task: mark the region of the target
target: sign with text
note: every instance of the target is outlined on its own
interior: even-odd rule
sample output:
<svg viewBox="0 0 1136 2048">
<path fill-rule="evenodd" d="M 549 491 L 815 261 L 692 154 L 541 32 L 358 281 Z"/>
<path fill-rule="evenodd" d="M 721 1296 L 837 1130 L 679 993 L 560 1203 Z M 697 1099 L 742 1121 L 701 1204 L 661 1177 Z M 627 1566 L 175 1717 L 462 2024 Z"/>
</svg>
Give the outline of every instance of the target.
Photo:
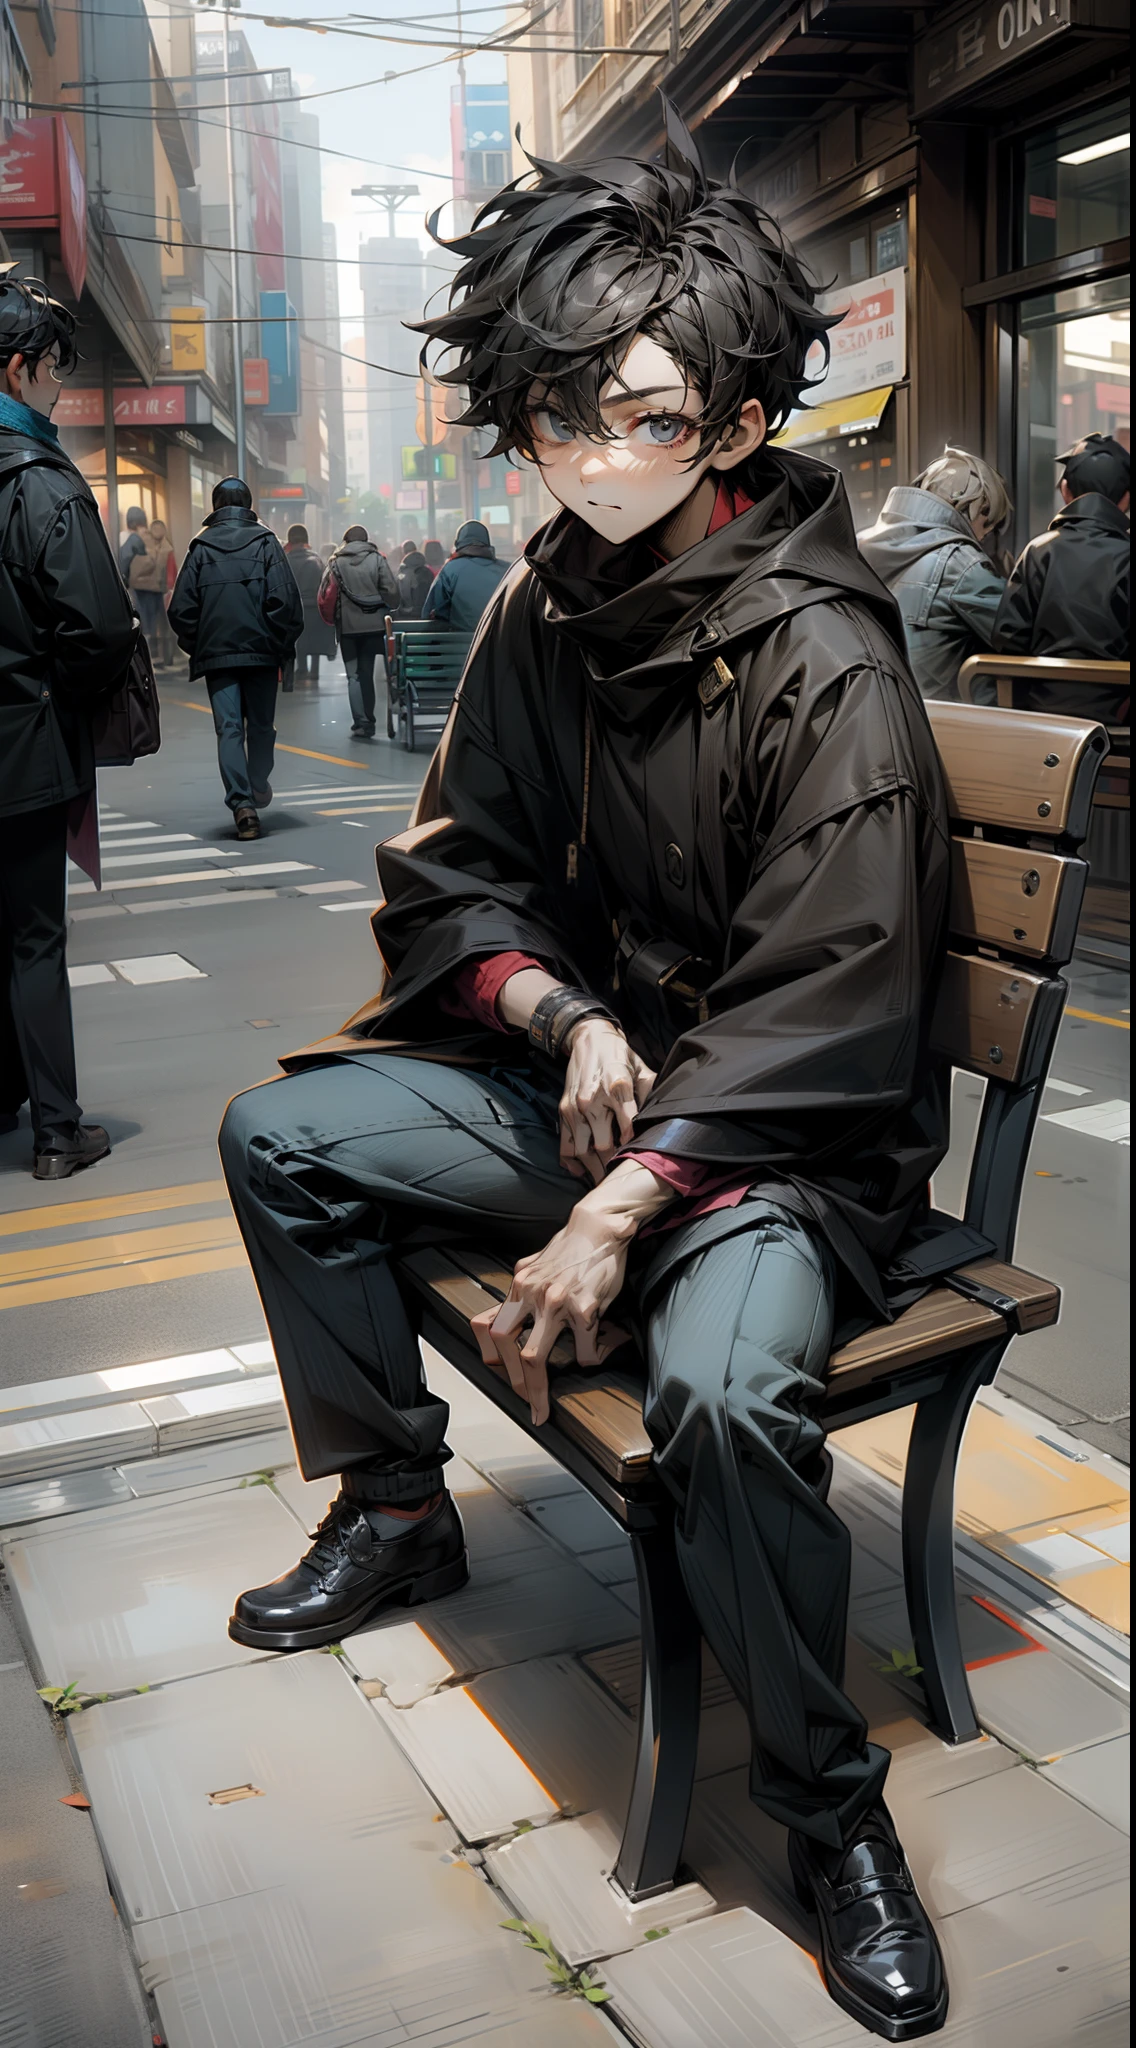
<svg viewBox="0 0 1136 2048">
<path fill-rule="evenodd" d="M 119 425 L 184 425 L 186 418 L 186 387 L 179 385 L 162 385 L 151 387 L 120 387 L 115 389 L 114 404 L 115 423 Z M 59 426 L 102 426 L 104 419 L 104 400 L 102 390 L 93 386 L 62 390 L 53 414 L 53 422 Z"/>
<path fill-rule="evenodd" d="M 58 229 L 63 263 L 75 297 L 81 294 L 86 272 L 86 195 L 83 171 L 62 115 L 43 115 L 5 125 L 0 130 L 0 225 Z"/>
<path fill-rule="evenodd" d="M 191 306 L 170 309 L 171 352 L 174 368 L 183 373 L 207 372 L 205 321 L 205 308 Z"/>
<path fill-rule="evenodd" d="M 267 358 L 250 358 L 244 360 L 243 371 L 244 396 L 246 406 L 268 406 L 270 399 L 270 384 L 269 363 Z"/>
<path fill-rule="evenodd" d="M 913 109 L 917 117 L 968 92 L 973 87 L 1012 64 L 1038 44 L 1069 28 L 1073 0 L 979 0 L 915 41 Z"/>
<path fill-rule="evenodd" d="M 906 271 L 899 267 L 850 287 L 819 294 L 817 304 L 826 313 L 844 313 L 839 325 L 829 331 L 830 367 L 823 383 L 807 395 L 810 404 L 844 398 L 901 380 L 906 372 Z M 816 377 L 823 365 L 823 351 L 815 344 L 806 362 L 807 372 Z"/>
</svg>

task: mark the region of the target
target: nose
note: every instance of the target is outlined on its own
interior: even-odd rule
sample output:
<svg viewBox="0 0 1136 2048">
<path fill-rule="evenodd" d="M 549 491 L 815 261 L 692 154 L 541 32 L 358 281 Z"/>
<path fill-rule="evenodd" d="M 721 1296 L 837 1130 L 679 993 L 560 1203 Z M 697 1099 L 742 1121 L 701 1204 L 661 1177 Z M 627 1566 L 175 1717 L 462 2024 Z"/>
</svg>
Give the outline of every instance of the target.
<svg viewBox="0 0 1136 2048">
<path fill-rule="evenodd" d="M 597 481 L 604 473 L 607 467 L 607 449 L 597 448 L 582 459 L 579 472 L 582 482 Z"/>
</svg>

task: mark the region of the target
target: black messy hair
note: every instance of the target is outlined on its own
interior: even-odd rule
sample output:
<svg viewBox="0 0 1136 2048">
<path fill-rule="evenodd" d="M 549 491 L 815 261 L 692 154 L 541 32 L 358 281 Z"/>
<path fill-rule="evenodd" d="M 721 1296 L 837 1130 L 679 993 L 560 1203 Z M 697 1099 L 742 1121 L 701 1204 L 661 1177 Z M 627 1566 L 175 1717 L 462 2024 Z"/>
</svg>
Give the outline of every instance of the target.
<svg viewBox="0 0 1136 2048">
<path fill-rule="evenodd" d="M 651 338 L 672 357 L 703 401 L 696 462 L 733 429 L 747 400 L 760 400 L 770 433 L 783 424 L 814 380 L 804 373 L 807 350 L 819 342 L 828 361 L 827 331 L 837 320 L 817 310 L 815 284 L 775 222 L 733 181 L 714 181 L 702 170 L 693 139 L 666 102 L 667 143 L 660 162 L 618 158 L 580 166 L 530 158 L 535 178 L 515 180 L 479 211 L 469 233 L 446 241 L 438 231 L 438 213 L 427 223 L 436 242 L 465 259 L 449 291 L 447 309 L 412 325 L 428 337 L 420 360 L 427 375 L 432 345 L 439 345 L 447 367 L 432 370 L 436 381 L 464 388 L 468 403 L 459 423 L 496 430 L 491 455 L 516 451 L 534 457 L 531 418 L 533 385 L 546 387 L 567 425 L 597 439 L 607 435 L 598 400 L 638 333 Z"/>
<path fill-rule="evenodd" d="M 40 362 L 58 349 L 58 371 L 65 373 L 74 369 L 79 359 L 75 338 L 76 319 L 69 309 L 50 297 L 45 285 L 34 277 L 19 278 L 13 274 L 18 266 L 14 263 L 0 264 L 0 366 L 5 365 L 17 354 L 23 357 L 30 374 L 34 374 Z"/>
</svg>

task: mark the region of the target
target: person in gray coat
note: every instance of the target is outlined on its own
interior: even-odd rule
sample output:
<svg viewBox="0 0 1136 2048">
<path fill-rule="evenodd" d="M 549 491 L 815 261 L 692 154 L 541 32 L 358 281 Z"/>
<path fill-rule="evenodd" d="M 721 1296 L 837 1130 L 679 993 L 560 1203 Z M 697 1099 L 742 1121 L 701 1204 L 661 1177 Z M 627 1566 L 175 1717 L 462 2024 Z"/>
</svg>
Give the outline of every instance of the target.
<svg viewBox="0 0 1136 2048">
<path fill-rule="evenodd" d="M 903 620 L 910 663 L 924 698 L 958 700 L 957 674 L 966 658 L 989 649 L 1005 582 L 984 543 L 1007 522 L 1013 508 L 1004 480 L 980 458 L 951 445 L 910 486 L 891 489 L 876 524 L 858 536 L 859 550 L 898 603 Z"/>
<path fill-rule="evenodd" d="M 351 737 L 362 741 L 375 736 L 375 661 L 383 652 L 385 641 L 385 617 L 399 608 L 400 586 L 384 555 L 359 524 L 345 530 L 342 544 L 335 549 L 324 572 L 318 598 L 318 609 L 323 620 L 336 626 L 347 675 L 352 722 Z"/>
<path fill-rule="evenodd" d="M 456 631 L 471 634 L 475 631 L 494 591 L 506 573 L 509 565 L 497 559 L 485 524 L 470 520 L 460 528 L 456 536 L 453 554 L 440 570 L 426 596 L 422 609 L 422 618 L 432 618 Z"/>
</svg>

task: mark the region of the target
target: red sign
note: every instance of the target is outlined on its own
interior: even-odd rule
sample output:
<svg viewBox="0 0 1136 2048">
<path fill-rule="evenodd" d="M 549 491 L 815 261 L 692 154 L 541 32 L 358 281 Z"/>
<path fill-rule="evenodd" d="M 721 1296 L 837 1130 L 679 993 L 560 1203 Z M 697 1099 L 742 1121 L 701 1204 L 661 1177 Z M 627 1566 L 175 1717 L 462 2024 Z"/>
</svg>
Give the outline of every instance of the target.
<svg viewBox="0 0 1136 2048">
<path fill-rule="evenodd" d="M 521 473 L 517 470 L 511 469 L 506 472 L 505 484 L 506 496 L 522 496 L 523 481 Z"/>
<path fill-rule="evenodd" d="M 305 500 L 307 495 L 306 485 L 280 485 L 269 489 L 260 493 L 262 498 L 274 500 Z"/>
<path fill-rule="evenodd" d="M 258 287 L 263 290 L 284 290 L 286 283 L 284 255 L 284 215 L 280 151 L 276 130 L 278 117 L 275 105 L 248 108 L 250 132 L 248 142 L 252 206 L 253 245 L 258 252 L 255 266 Z"/>
<path fill-rule="evenodd" d="M 62 115 L 47 115 L 13 123 L 6 137 L 0 132 L 0 224 L 59 229 L 62 259 L 75 297 L 81 295 L 86 269 L 86 200 L 84 174 Z"/>
<path fill-rule="evenodd" d="M 184 385 L 160 385 L 152 387 L 121 387 L 116 389 L 114 407 L 116 425 L 183 425 L 186 420 L 186 391 Z M 82 387 L 62 390 L 53 414 L 54 424 L 61 426 L 102 426 L 104 418 L 103 392 L 97 388 Z"/>
<path fill-rule="evenodd" d="M 245 359 L 243 369 L 244 396 L 246 406 L 266 406 L 270 399 L 269 362 L 264 358 Z"/>
</svg>

